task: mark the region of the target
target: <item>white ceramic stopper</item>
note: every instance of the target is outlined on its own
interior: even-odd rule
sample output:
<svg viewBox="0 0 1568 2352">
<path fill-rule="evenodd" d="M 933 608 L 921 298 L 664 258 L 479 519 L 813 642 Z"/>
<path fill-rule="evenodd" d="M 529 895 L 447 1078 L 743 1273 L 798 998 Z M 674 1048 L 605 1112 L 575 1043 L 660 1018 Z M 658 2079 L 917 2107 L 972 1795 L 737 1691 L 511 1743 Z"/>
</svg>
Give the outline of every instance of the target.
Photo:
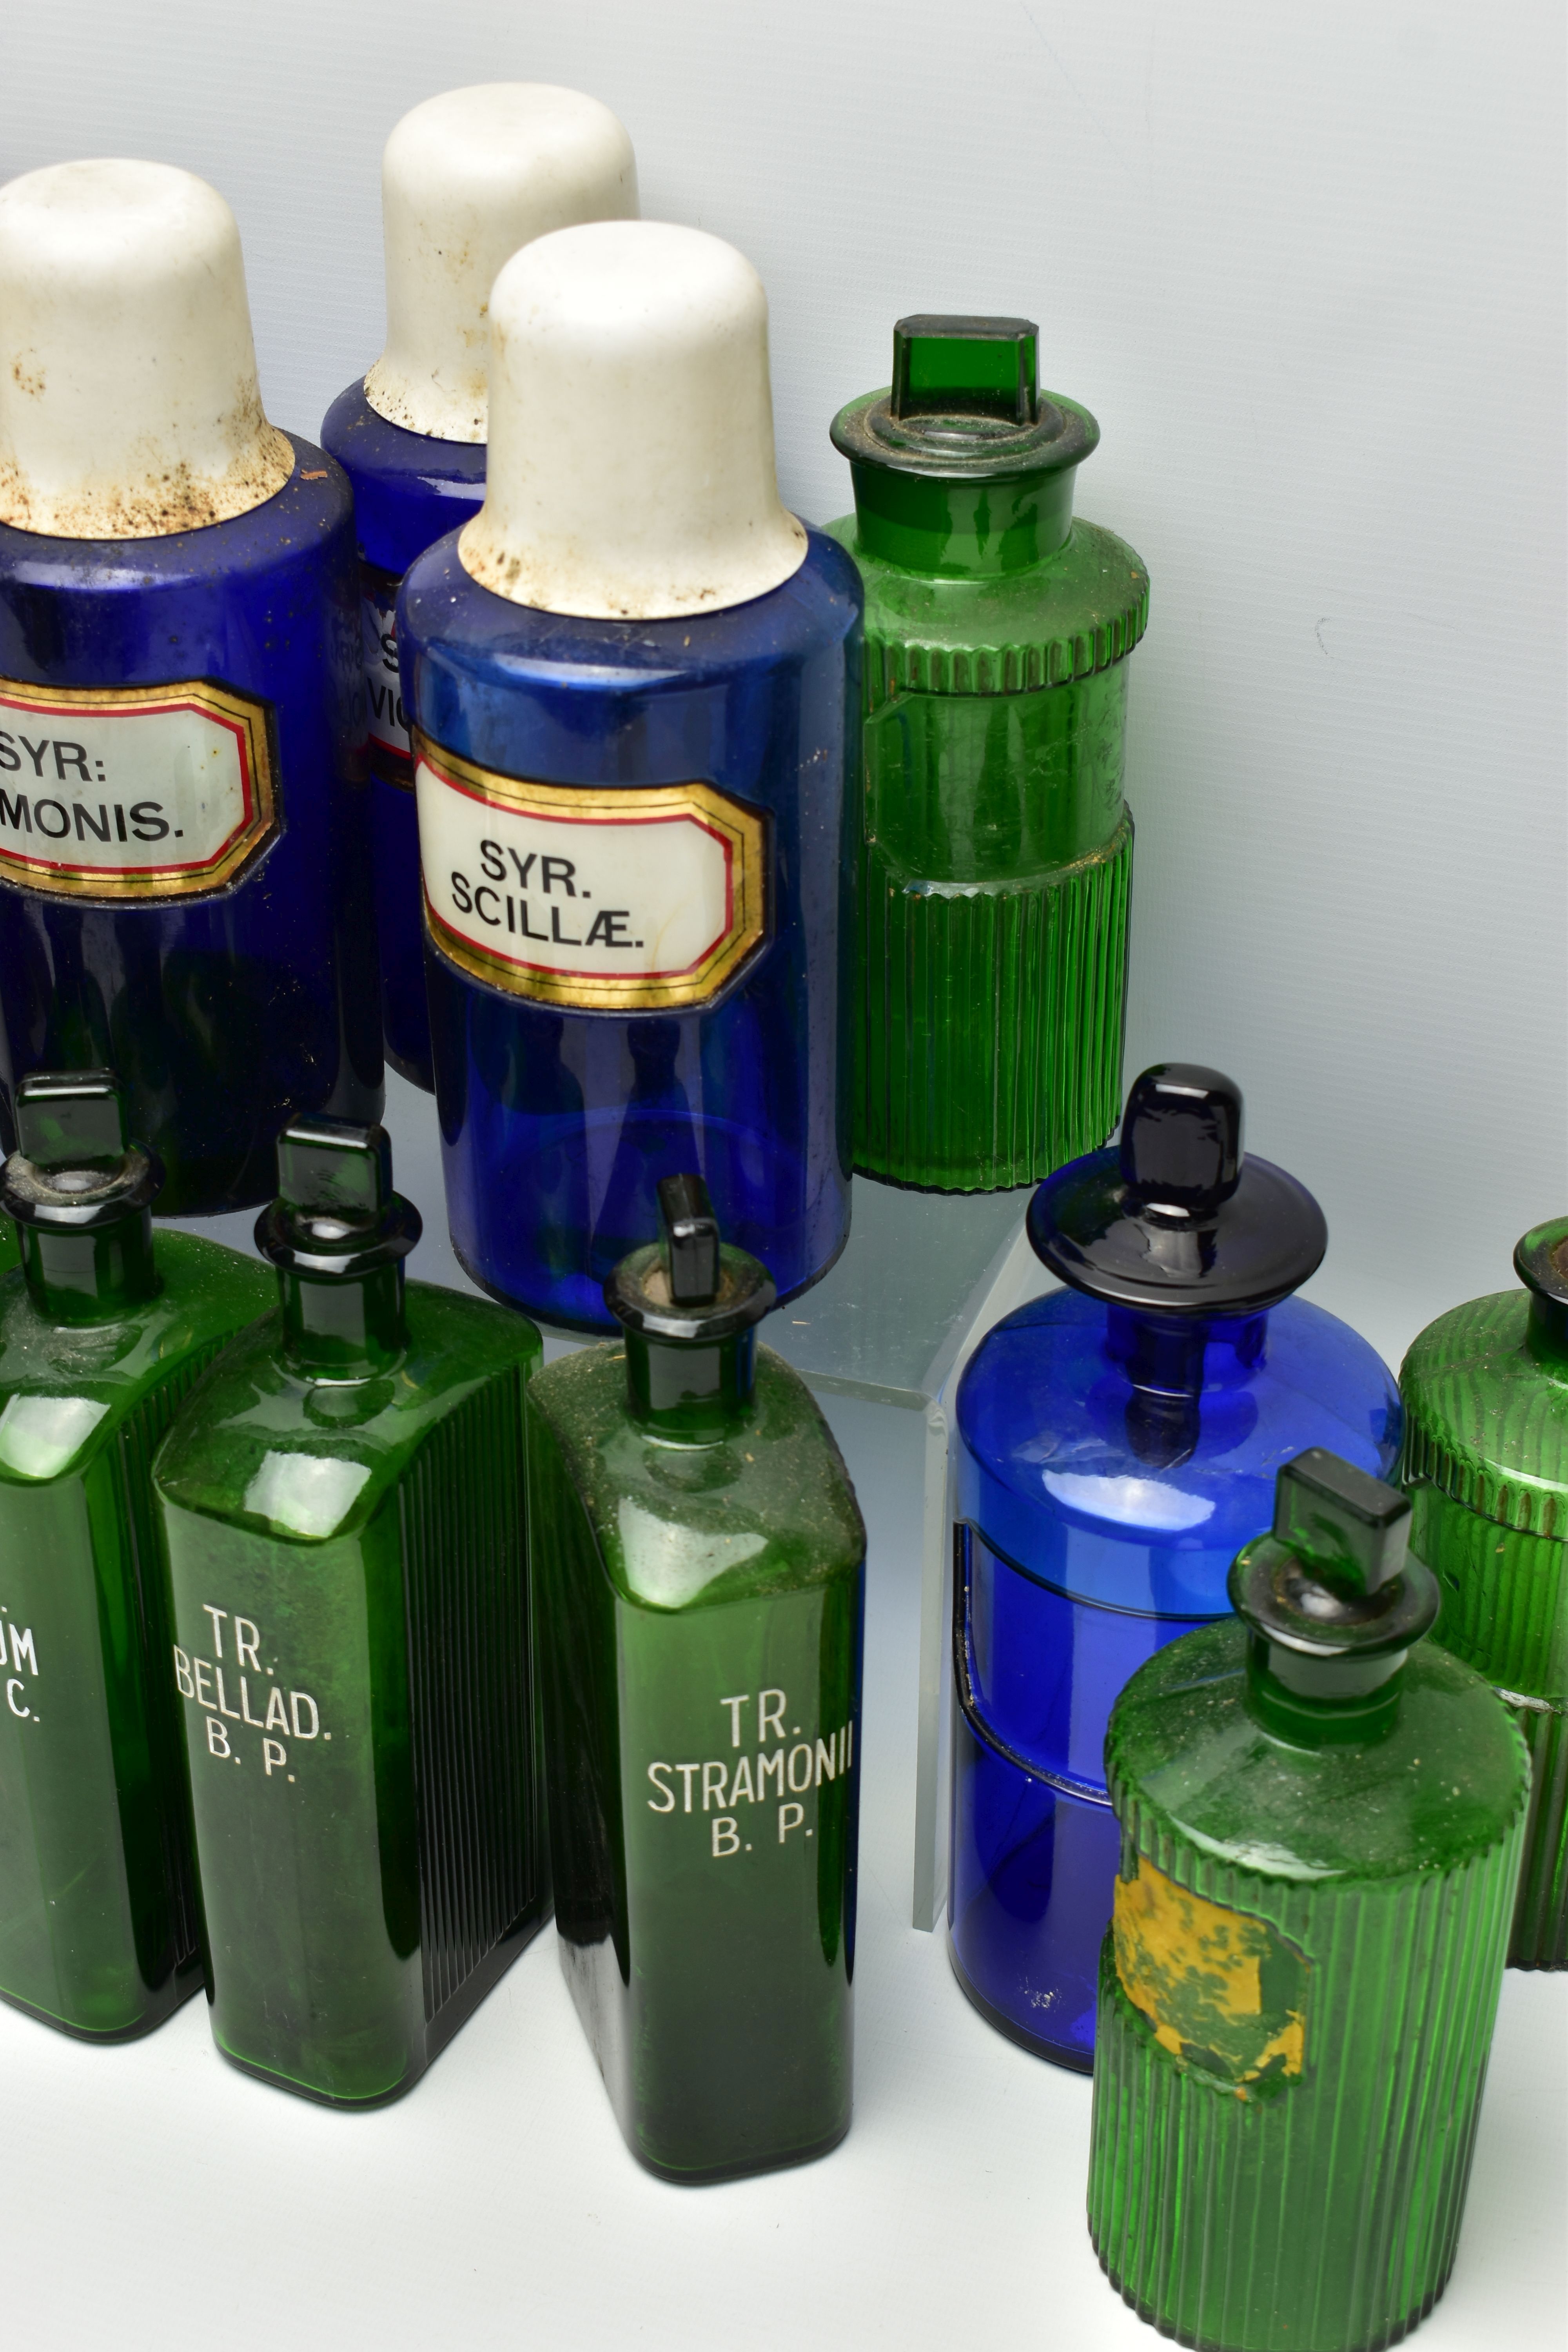
<svg viewBox="0 0 1568 2352">
<path fill-rule="evenodd" d="M 450 441 L 483 443 L 487 433 L 488 308 L 493 281 L 510 255 L 537 237 L 578 223 L 637 217 L 638 206 L 635 158 L 627 131 L 607 107 L 575 91 L 543 84 L 496 83 L 453 90 L 423 102 L 402 119 L 387 141 L 382 166 L 388 333 L 386 348 L 365 378 L 365 399 L 381 416 L 407 429 Z"/>
<path fill-rule="evenodd" d="M 153 538 L 231 519 L 261 505 L 287 482 L 294 463 L 290 442 L 267 423 L 261 404 L 237 226 L 226 202 L 200 178 L 162 163 L 110 160 L 69 163 L 33 172 L 0 189 L 0 520 L 38 533 L 69 539 Z"/>
<path fill-rule="evenodd" d="M 765 293 L 753 268 L 733 247 L 699 230 L 631 221 L 573 228 L 540 240 L 512 257 L 491 294 L 490 438 L 486 501 L 459 539 L 460 558 L 472 578 L 514 602 L 564 614 L 618 619 L 670 618 L 736 605 L 774 588 L 797 570 L 805 554 L 805 530 L 781 505 L 775 478 Z"/>
</svg>

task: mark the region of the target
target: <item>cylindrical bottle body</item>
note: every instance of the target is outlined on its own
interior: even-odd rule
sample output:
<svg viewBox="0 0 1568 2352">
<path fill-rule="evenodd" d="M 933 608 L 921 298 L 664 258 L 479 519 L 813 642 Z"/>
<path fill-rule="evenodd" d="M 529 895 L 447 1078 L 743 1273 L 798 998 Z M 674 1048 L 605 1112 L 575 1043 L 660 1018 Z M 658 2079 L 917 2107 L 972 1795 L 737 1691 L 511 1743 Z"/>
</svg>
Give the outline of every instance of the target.
<svg viewBox="0 0 1568 2352">
<path fill-rule="evenodd" d="M 270 1190 L 277 1132 L 301 1111 L 374 1119 L 382 1106 L 382 1057 L 361 760 L 359 633 L 350 494 L 335 466 L 299 441 L 286 488 L 242 518 L 168 538 L 81 543 L 0 529 L 0 1057 L 6 1091 L 35 1069 L 110 1066 L 127 1089 L 132 1131 L 164 1160 L 160 1214 L 215 1213 L 260 1202 Z"/>
<path fill-rule="evenodd" d="M 1563 1364 L 1531 1349 L 1529 1294 L 1521 1289 L 1471 1301 L 1440 1318 L 1415 1340 L 1400 1372 L 1407 1420 L 1401 1475 L 1412 1502 L 1411 1548 L 1440 1579 L 1444 1603 L 1435 1638 L 1491 1682 L 1518 1724 L 1532 1757 L 1532 1794 L 1509 1963 L 1519 1968 L 1568 1968 L 1568 1391 Z"/>
<path fill-rule="evenodd" d="M 1300 1299 L 1288 1299 L 1265 1317 L 1208 1322 L 1194 1360 L 1195 1392 L 1178 1401 L 1138 1388 L 1129 1374 L 1129 1336 L 1097 1301 L 1059 1291 L 1005 1318 L 972 1358 L 958 1397 L 954 1747 L 949 1899 L 950 1945 L 961 1984 L 993 2024 L 1040 2054 L 1085 2072 L 1092 2065 L 1100 1945 L 1110 1916 L 1119 1844 L 1101 1760 L 1105 1730 L 1115 1696 L 1142 1661 L 1201 1621 L 1229 1612 L 1225 1580 L 1237 1549 L 1272 1523 L 1274 1477 L 1284 1461 L 1318 1444 L 1384 1477 L 1397 1461 L 1400 1414 L 1393 1381 L 1374 1352 L 1342 1323 Z"/>
<path fill-rule="evenodd" d="M 1089 2200 L 1089 2232 L 1112 2285 L 1163 2334 L 1224 2352 L 1373 2352 L 1415 2327 L 1443 2291 L 1455 2256 L 1517 1879 L 1528 1770 L 1519 1738 L 1478 1676 L 1429 1643 L 1409 1654 L 1396 1721 L 1383 1739 L 1307 1750 L 1268 1740 L 1244 1706 L 1244 1628 L 1233 1621 L 1198 1631 L 1144 1670 L 1116 1710 L 1108 1744 L 1110 1785 L 1124 1843 L 1114 1926 L 1103 1951 Z"/>
<path fill-rule="evenodd" d="M 1119 1112 L 1133 828 L 1123 798 L 1129 655 L 1142 632 L 1147 581 L 1131 549 L 1081 521 L 1052 561 L 1016 573 L 964 580 L 925 580 L 866 552 L 848 522 L 834 527 L 864 566 L 867 586 L 866 726 L 858 814 L 858 915 L 855 1053 L 855 1164 L 883 1180 L 945 1191 L 1004 1189 L 1034 1181 L 1106 1139 Z"/>
<path fill-rule="evenodd" d="M 417 769 L 433 1048 L 452 1241 L 466 1268 L 488 1290 L 559 1324 L 611 1328 L 601 1286 L 618 1260 L 658 1230 L 658 1181 L 688 1170 L 703 1174 L 727 1240 L 762 1260 L 786 1297 L 826 1271 L 847 1234 L 846 762 L 858 757 L 859 594 L 852 565 L 815 532 L 804 566 L 778 590 L 725 613 L 639 625 L 572 620 L 515 605 L 470 581 L 447 540 L 412 567 L 398 610 L 405 700 L 421 736 Z"/>
<path fill-rule="evenodd" d="M 483 503 L 487 445 L 448 442 L 399 428 L 372 409 L 358 381 L 330 407 L 322 425 L 322 445 L 343 467 L 353 487 L 361 570 L 363 643 L 368 712 L 371 834 L 385 1051 L 393 1068 L 426 1090 L 433 1089 L 420 903 L 417 825 L 406 715 L 403 704 L 395 635 L 395 606 L 403 575 L 413 560 Z"/>
</svg>

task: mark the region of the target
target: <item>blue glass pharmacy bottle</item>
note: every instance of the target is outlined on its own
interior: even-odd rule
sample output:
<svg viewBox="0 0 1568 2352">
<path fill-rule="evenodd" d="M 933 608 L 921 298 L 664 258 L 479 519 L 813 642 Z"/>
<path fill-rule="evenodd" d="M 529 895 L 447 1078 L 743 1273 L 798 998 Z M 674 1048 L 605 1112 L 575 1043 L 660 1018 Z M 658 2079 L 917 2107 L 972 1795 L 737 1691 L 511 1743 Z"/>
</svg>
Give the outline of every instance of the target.
<svg viewBox="0 0 1568 2352">
<path fill-rule="evenodd" d="M 0 315 L 6 336 L 37 342 L 37 378 L 20 404 L 9 364 L 0 371 L 0 447 L 14 450 L 0 476 L 0 1130 L 14 1142 L 16 1087 L 30 1072 L 112 1066 L 125 1097 L 130 1129 L 166 1170 L 159 1215 L 220 1214 L 268 1197 L 276 1133 L 297 1112 L 374 1119 L 382 1105 L 383 1058 L 365 835 L 358 594 L 349 485 L 323 452 L 266 424 L 257 388 L 237 230 L 216 192 L 165 165 L 108 162 L 53 167 L 12 182 L 0 196 Z"/>
<path fill-rule="evenodd" d="M 1319 1204 L 1292 1176 L 1242 1151 L 1242 1098 L 1233 1081 L 1204 1066 L 1170 1064 L 1145 1070 L 1131 1089 L 1118 1145 L 1071 1161 L 1038 1189 L 1029 1210 L 1028 1236 L 1041 1261 L 1066 1286 L 1004 1318 L 976 1349 L 958 1389 L 953 1649 L 955 1686 L 949 1911 L 950 1954 L 962 1988 L 991 2024 L 1028 2049 L 1079 2072 L 1092 2069 L 1099 1951 L 1110 1915 L 1120 1843 L 1104 1775 L 1103 1744 L 1112 1702 L 1144 1659 L 1194 1626 L 1229 1612 L 1226 1579 L 1236 1552 L 1271 1525 L 1278 1471 L 1306 1448 L 1322 1445 L 1373 1476 L 1391 1477 L 1400 1451 L 1400 1409 L 1394 1380 L 1373 1350 L 1340 1319 L 1292 1295 L 1321 1262 L 1328 1233 Z"/>
<path fill-rule="evenodd" d="M 427 980 L 450 1229 L 458 1260 L 483 1289 L 561 1326 L 610 1329 L 603 1283 L 657 1223 L 659 1181 L 699 1169 L 732 1245 L 763 1261 L 784 1300 L 825 1272 L 847 1238 L 850 1180 L 842 1087 L 847 876 L 841 778 L 853 748 L 859 682 L 860 584 L 848 556 L 814 530 L 804 563 L 783 585 L 730 610 L 636 624 L 566 617 L 514 604 L 471 580 L 450 537 L 412 566 L 399 607 L 399 635 L 415 727 L 441 753 L 487 773 L 621 796 L 630 813 L 659 785 L 684 787 L 696 775 L 758 833 L 769 867 L 757 940 L 734 982 L 699 1005 L 600 1011 L 526 997 L 482 980 L 426 935 Z M 503 946 L 518 923 L 584 936 L 595 917 L 562 887 L 525 895 L 503 872 L 471 876 Z"/>
<path fill-rule="evenodd" d="M 360 570 L 361 610 L 368 722 L 370 827 L 386 1059 L 399 1074 L 427 1091 L 433 1087 L 419 906 L 419 856 L 409 738 L 402 697 L 395 630 L 395 605 L 402 577 L 416 556 L 476 512 L 484 497 L 487 445 L 446 440 L 394 425 L 372 408 L 358 380 L 330 406 L 322 424 L 322 445 L 342 467 L 353 488 Z"/>
</svg>

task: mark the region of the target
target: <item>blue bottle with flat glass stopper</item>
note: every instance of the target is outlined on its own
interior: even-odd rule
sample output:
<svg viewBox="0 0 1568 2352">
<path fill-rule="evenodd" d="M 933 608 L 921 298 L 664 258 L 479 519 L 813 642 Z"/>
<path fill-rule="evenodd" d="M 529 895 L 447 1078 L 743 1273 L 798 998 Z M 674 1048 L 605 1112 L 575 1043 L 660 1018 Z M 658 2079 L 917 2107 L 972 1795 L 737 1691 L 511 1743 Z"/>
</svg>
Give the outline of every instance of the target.
<svg viewBox="0 0 1568 2352">
<path fill-rule="evenodd" d="M 557 1325 L 611 1328 L 602 1285 L 657 1223 L 660 1180 L 698 1171 L 734 1245 L 762 1261 L 786 1300 L 826 1270 L 847 1235 L 849 1183 L 843 1056 L 848 887 L 843 781 L 857 751 L 860 592 L 850 559 L 783 510 L 774 480 L 763 289 L 740 255 L 699 231 L 607 221 L 537 240 L 509 262 L 492 291 L 489 475 L 481 515 L 413 564 L 399 599 L 398 640 L 415 741 L 433 1052 L 451 1234 L 460 1262 L 481 1287 Z"/>
<path fill-rule="evenodd" d="M 1341 1320 L 1293 1295 L 1321 1262 L 1328 1233 L 1319 1204 L 1292 1176 L 1242 1150 L 1242 1098 L 1233 1081 L 1205 1066 L 1169 1064 L 1145 1070 L 1131 1089 L 1118 1145 L 1068 1163 L 1037 1191 L 1027 1218 L 1034 1250 L 1065 1286 L 1003 1318 L 976 1349 L 958 1389 L 953 1648 L 954 1688 L 949 1947 L 960 1985 L 992 2024 L 1037 2053 L 1083 2072 L 1091 2069 L 1099 1950 L 1110 1916 L 1120 1845 L 1101 1754 L 1111 1703 L 1142 1660 L 1196 1624 L 1228 1613 L 1226 1577 L 1237 1549 L 1270 1526 L 1279 1469 L 1310 1445 L 1323 1446 L 1376 1477 L 1391 1476 L 1400 1451 L 1400 1409 L 1393 1378 L 1371 1347 Z"/>
<path fill-rule="evenodd" d="M 428 1091 L 433 1087 L 423 957 L 417 834 L 409 737 L 399 677 L 395 612 L 401 578 L 416 555 L 476 513 L 483 501 L 487 458 L 486 317 L 490 285 L 506 258 L 533 237 L 578 221 L 637 214 L 636 164 L 626 130 L 606 108 L 583 94 L 544 84 L 492 82 L 445 93 L 419 104 L 395 127 L 383 155 L 383 198 L 389 338 L 381 358 L 334 401 L 322 424 L 322 441 L 353 483 L 361 570 L 376 906 L 386 1058 L 400 1074 Z"/>
<path fill-rule="evenodd" d="M 14 1133 L 15 1088 L 30 1071 L 112 1065 L 125 1093 L 132 1129 L 166 1169 L 160 1215 L 218 1214 L 267 1196 L 277 1130 L 296 1112 L 375 1118 L 381 1106 L 383 1067 L 363 799 L 354 553 L 349 487 L 330 457 L 268 425 L 260 406 L 237 231 L 222 197 L 192 175 L 156 164 L 94 161 L 27 174 L 0 192 L 0 1124 Z"/>
</svg>

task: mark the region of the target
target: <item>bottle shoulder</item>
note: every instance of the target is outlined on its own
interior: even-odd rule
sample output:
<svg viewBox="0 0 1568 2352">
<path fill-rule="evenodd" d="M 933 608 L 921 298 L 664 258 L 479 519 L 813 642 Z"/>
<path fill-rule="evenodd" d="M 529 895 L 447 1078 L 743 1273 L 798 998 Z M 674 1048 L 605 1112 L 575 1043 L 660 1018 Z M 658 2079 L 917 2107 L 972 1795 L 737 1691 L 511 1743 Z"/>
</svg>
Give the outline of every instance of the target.
<svg viewBox="0 0 1568 2352">
<path fill-rule="evenodd" d="M 835 541 L 809 527 L 806 559 L 790 578 L 765 594 L 727 610 L 658 621 L 626 623 L 555 614 L 512 603 L 472 580 L 460 563 L 455 536 L 443 539 L 410 565 L 398 604 L 398 631 L 404 647 L 479 687 L 531 687 L 539 691 L 589 691 L 600 698 L 654 695 L 704 688 L 761 667 L 807 659 L 826 646 L 858 637 L 862 594 L 855 566 Z"/>
<path fill-rule="evenodd" d="M 1407 1480 L 1425 1479 L 1481 1515 L 1531 1532 L 1561 1538 L 1568 1534 L 1568 1381 L 1527 1346 L 1530 1296 L 1521 1288 L 1470 1301 L 1442 1315 L 1419 1334 L 1405 1357 L 1399 1377 L 1407 1422 L 1405 1472 Z"/>
<path fill-rule="evenodd" d="M 805 1383 L 771 1349 L 758 1347 L 752 1411 L 733 1435 L 716 1444 L 675 1445 L 652 1439 L 626 1409 L 624 1349 L 614 1341 L 560 1359 L 531 1382 L 526 1407 L 535 1441 L 553 1444 L 588 1520 L 610 1583 L 623 1598 L 657 1610 L 704 1607 L 814 1588 L 858 1571 L 865 1551 L 865 1533 L 853 1487 L 836 1444 Z"/>
<path fill-rule="evenodd" d="M 1110 530 L 1076 518 L 1062 547 L 1044 562 L 1010 572 L 976 578 L 941 578 L 896 565 L 865 549 L 851 514 L 826 527 L 855 561 L 865 586 L 867 654 L 872 667 L 888 667 L 883 690 L 904 688 L 944 693 L 991 693 L 1063 684 L 1121 661 L 1136 647 L 1148 624 L 1148 570 L 1135 551 Z"/>
<path fill-rule="evenodd" d="M 377 568 L 398 575 L 434 541 L 461 525 L 482 503 L 485 492 L 488 444 L 448 441 L 410 431 L 378 415 L 365 397 L 363 379 L 357 379 L 331 405 L 321 425 L 322 446 L 347 474 L 354 492 L 356 525 L 363 557 Z"/>
<path fill-rule="evenodd" d="M 1500 1700 L 1479 1675 L 1429 1641 L 1416 1645 L 1405 1660 L 1400 1708 L 1383 1739 L 1301 1750 L 1267 1735 L 1245 1705 L 1246 1628 L 1229 1618 L 1196 1630 L 1158 1652 L 1134 1675 L 1113 1708 L 1105 1749 L 1112 1802 L 1142 1851 L 1176 1844 L 1266 1880 L 1301 1884 L 1384 1881 L 1457 1870 L 1511 1834 L 1528 1801 L 1529 1763 L 1522 1739 Z"/>
<path fill-rule="evenodd" d="M 80 1473 L 153 1393 L 267 1313 L 277 1294 L 272 1269 L 218 1243 L 186 1234 L 161 1233 L 154 1243 L 161 1287 L 154 1297 L 108 1322 L 77 1326 L 54 1323 L 35 1308 L 19 1268 L 0 1279 L 0 1479 L 31 1482 Z"/>
<path fill-rule="evenodd" d="M 353 544 L 353 497 L 347 476 L 324 449 L 289 434 L 295 462 L 289 478 L 273 496 L 240 517 L 166 536 L 113 541 L 77 541 L 41 536 L 0 523 L 0 588 L 106 595 L 209 591 L 216 585 L 321 562 L 323 550 L 337 559 Z"/>
<path fill-rule="evenodd" d="M 1280 1464 L 1310 1444 L 1325 1444 L 1380 1475 L 1393 1471 L 1399 1444 L 1399 1403 L 1394 1379 L 1368 1342 L 1329 1312 L 1296 1297 L 1270 1310 L 1260 1336 L 1258 1319 L 1211 1323 L 1198 1401 L 1196 1442 L 1186 1458 L 1165 1465 L 1140 1451 L 1128 1409 L 1135 1391 L 1124 1368 L 1110 1352 L 1106 1307 L 1075 1292 L 1060 1289 L 1016 1311 L 994 1328 L 973 1354 L 959 1386 L 956 1412 L 961 1450 L 988 1489 L 1016 1510 L 1145 1542 L 1191 1541 L 1229 1556 L 1259 1528 L 1257 1497 L 1237 1483 L 1271 1482 Z"/>
<path fill-rule="evenodd" d="M 161 1496 L 174 1507 L 247 1525 L 286 1538 L 317 1541 L 343 1537 L 360 1528 L 412 1467 L 421 1447 L 443 1424 L 494 1388 L 531 1377 L 542 1355 L 539 1333 L 526 1317 L 436 1286 L 410 1282 L 405 1293 L 408 1345 L 400 1361 L 384 1374 L 359 1381 L 311 1381 L 290 1370 L 281 1356 L 281 1317 L 275 1311 L 246 1332 L 218 1359 L 183 1410 L 159 1452 L 153 1475 Z M 521 1446 L 521 1410 L 510 1433 Z"/>
</svg>

